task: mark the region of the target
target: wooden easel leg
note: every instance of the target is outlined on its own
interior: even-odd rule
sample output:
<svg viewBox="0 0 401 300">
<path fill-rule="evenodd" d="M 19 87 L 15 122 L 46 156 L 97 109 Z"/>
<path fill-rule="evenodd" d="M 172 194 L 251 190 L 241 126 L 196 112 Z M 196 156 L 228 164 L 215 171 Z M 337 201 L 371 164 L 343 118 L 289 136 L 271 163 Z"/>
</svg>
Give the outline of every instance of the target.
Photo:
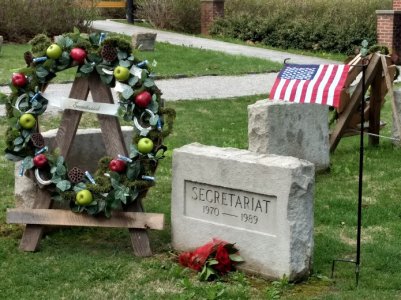
<svg viewBox="0 0 401 300">
<path fill-rule="evenodd" d="M 103 139 L 106 147 L 107 154 L 115 158 L 119 154 L 127 155 L 126 147 L 121 130 L 119 120 L 115 117 L 110 116 L 98 115 L 98 119 L 102 130 Z M 129 231 L 134 254 L 141 257 L 151 256 L 152 254 L 147 230 L 143 229 L 135 229 L 131 228 Z M 114 103 L 110 88 L 101 82 L 100 77 L 96 74 L 92 74 L 89 78 L 89 86 L 94 102 L 107 103 Z M 145 196 L 143 195 L 127 208 L 127 211 L 136 212 L 142 212 L 144 211 L 140 200 Z"/>
<path fill-rule="evenodd" d="M 138 229 L 130 228 L 129 231 L 131 242 L 132 247 L 135 255 L 141 257 L 153 256 L 152 255 L 152 250 L 151 252 L 150 242 L 147 230 L 145 229 Z M 140 199 L 138 199 L 129 207 L 128 211 L 139 212 L 144 212 Z"/>
<path fill-rule="evenodd" d="M 45 227 L 46 226 L 40 225 L 35 225 L 27 224 L 24 231 L 23 235 L 21 239 L 19 248 L 24 251 L 32 252 L 36 251 L 39 246 Z M 49 193 L 46 191 L 38 188 L 35 200 L 33 209 L 41 208 L 42 209 L 48 209 L 51 207 L 52 201 Z"/>
</svg>

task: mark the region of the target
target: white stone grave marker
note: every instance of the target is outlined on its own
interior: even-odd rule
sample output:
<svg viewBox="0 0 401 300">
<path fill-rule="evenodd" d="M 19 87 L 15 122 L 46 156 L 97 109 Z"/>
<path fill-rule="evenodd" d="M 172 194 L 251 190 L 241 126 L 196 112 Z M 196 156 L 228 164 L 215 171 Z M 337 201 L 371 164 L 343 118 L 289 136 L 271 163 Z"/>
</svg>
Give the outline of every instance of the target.
<svg viewBox="0 0 401 300">
<path fill-rule="evenodd" d="M 173 156 L 172 221 L 173 248 L 180 251 L 190 251 L 217 237 L 231 243 L 235 243 L 245 261 L 241 268 L 271 278 L 280 278 L 285 275 L 292 280 L 301 279 L 309 275 L 311 268 L 313 245 L 313 207 L 314 167 L 312 163 L 292 157 L 270 156 L 245 150 L 191 144 L 175 150 Z"/>
</svg>

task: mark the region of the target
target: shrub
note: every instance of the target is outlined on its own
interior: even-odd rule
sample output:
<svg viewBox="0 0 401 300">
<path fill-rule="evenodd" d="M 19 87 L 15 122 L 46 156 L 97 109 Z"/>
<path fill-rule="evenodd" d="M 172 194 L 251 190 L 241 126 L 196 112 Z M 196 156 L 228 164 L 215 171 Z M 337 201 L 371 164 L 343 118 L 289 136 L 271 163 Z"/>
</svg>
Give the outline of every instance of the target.
<svg viewBox="0 0 401 300">
<path fill-rule="evenodd" d="M 137 11 L 136 13 L 137 17 L 148 20 L 155 27 L 163 29 L 168 29 L 181 32 L 192 33 L 200 33 L 200 0 L 137 0 L 136 3 L 137 7 Z"/>
<path fill-rule="evenodd" d="M 253 41 L 276 47 L 306 50 L 316 50 L 347 53 L 353 52 L 355 47 L 360 45 L 361 41 L 365 39 L 372 45 L 376 43 L 376 9 L 391 9 L 391 0 L 369 0 L 365 1 L 359 0 L 304 0 L 300 1 L 286 0 L 277 1 L 273 0 L 226 0 L 225 7 L 225 17 L 215 22 L 211 29 L 211 34 L 221 36 Z"/>
<path fill-rule="evenodd" d="M 86 31 L 97 14 L 96 10 L 90 7 L 83 7 L 78 4 L 82 1 L 72 0 L 20 0 L 16 1 L 12 0 L 0 0 L 0 33 L 7 41 L 20 42 L 25 42 L 39 33 L 45 33 L 48 35 L 57 35 L 64 32 L 71 32 L 75 26 L 83 31 Z"/>
</svg>

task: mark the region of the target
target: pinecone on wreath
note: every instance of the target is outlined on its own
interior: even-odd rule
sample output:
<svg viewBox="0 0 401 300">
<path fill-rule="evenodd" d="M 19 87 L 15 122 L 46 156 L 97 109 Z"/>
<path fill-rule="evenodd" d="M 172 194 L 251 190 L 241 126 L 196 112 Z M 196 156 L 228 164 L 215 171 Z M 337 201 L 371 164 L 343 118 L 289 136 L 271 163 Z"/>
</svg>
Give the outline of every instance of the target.
<svg viewBox="0 0 401 300">
<path fill-rule="evenodd" d="M 117 50 L 115 47 L 110 44 L 105 44 L 102 49 L 101 51 L 101 55 L 103 59 L 109 62 L 111 62 L 117 59 Z"/>
</svg>

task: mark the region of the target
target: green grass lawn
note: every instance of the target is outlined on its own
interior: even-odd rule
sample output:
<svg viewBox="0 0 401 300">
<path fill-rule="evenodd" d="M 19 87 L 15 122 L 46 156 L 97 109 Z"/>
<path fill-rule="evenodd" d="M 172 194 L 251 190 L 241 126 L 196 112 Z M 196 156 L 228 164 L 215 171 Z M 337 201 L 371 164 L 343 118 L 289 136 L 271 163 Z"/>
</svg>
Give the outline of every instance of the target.
<svg viewBox="0 0 401 300">
<path fill-rule="evenodd" d="M 278 71 L 281 69 L 281 64 L 262 59 L 248 57 L 236 55 L 231 55 L 214 51 L 173 45 L 166 43 L 157 43 L 154 52 L 142 52 L 136 51 L 133 53 L 142 59 L 147 59 L 150 63 L 157 62 L 156 67 L 152 68 L 156 76 L 163 77 L 188 76 L 219 75 L 237 75 L 251 73 L 258 73 Z M 29 45 L 5 44 L 2 48 L 0 55 L 0 85 L 4 85 L 9 83 L 12 73 L 26 65 L 22 54 L 30 49 Z M 51 82 L 61 82 L 72 81 L 75 75 L 75 69 L 70 69 L 65 71 L 58 73 L 56 78 Z"/>
<path fill-rule="evenodd" d="M 192 271 L 181 268 L 176 261 L 176 255 L 171 248 L 170 212 L 171 190 L 171 164 L 172 150 L 192 142 L 225 147 L 247 148 L 247 106 L 267 95 L 233 99 L 206 101 L 185 101 L 166 103 L 177 110 L 177 118 L 174 133 L 165 141 L 170 150 L 165 160 L 161 161 L 157 174 L 157 186 L 151 189 L 145 202 L 146 211 L 164 213 L 166 217 L 166 229 L 162 231 L 151 231 L 150 236 L 154 256 L 149 258 L 138 258 L 133 256 L 127 230 L 68 228 L 51 232 L 42 240 L 40 251 L 36 253 L 25 253 L 17 250 L 22 231 L 21 226 L 5 224 L 6 209 L 14 207 L 13 164 L 0 157 L 0 175 L 2 186 L 0 197 L 0 298 L 7 299 L 281 299 L 401 299 L 401 241 L 398 236 L 401 229 L 401 184 L 401 149 L 393 147 L 389 140 L 382 140 L 378 147 L 366 146 L 364 176 L 363 216 L 360 287 L 355 287 L 354 265 L 337 263 L 335 280 L 329 279 L 332 260 L 336 258 L 354 258 L 355 248 L 357 206 L 359 141 L 357 137 L 344 138 L 331 158 L 331 170 L 327 173 L 317 175 L 315 191 L 315 239 L 313 276 L 305 283 L 289 284 L 285 279 L 271 283 L 259 277 L 236 272 L 216 282 L 199 282 Z M 43 117 L 41 123 L 45 129 L 57 128 L 59 117 Z M 381 118 L 391 124 L 390 103 L 386 102 Z M 6 121 L 3 117 L 0 121 L 0 147 L 4 149 L 4 131 L 6 127 Z M 85 115 L 82 123 L 83 127 L 95 125 L 94 117 Z M 381 134 L 389 135 L 390 128 L 388 124 Z"/>
</svg>

